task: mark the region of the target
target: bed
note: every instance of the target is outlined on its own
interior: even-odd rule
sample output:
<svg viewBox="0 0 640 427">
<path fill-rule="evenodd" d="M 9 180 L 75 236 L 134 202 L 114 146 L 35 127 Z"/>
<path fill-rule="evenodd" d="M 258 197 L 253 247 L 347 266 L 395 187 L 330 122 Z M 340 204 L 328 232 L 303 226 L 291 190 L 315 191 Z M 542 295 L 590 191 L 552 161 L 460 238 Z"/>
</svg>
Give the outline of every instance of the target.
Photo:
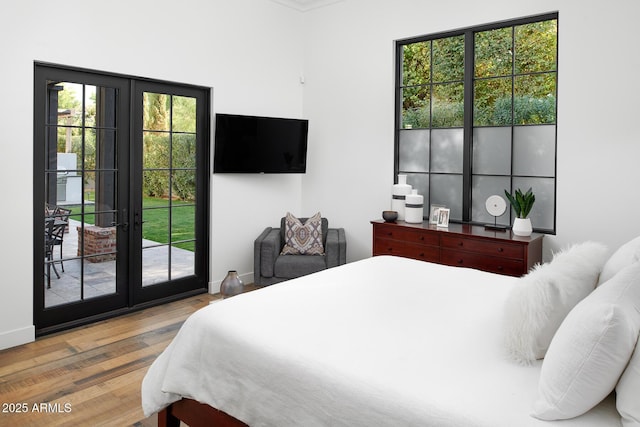
<svg viewBox="0 0 640 427">
<path fill-rule="evenodd" d="M 542 359 L 525 366 L 512 360 L 503 347 L 503 305 L 519 279 L 466 268 L 453 267 L 391 256 L 376 256 L 216 302 L 191 315 L 165 351 L 153 362 L 142 383 L 142 404 L 146 416 L 159 412 L 159 425 L 170 425 L 186 414 L 186 423 L 197 426 L 200 415 L 208 417 L 207 425 L 294 426 L 455 426 L 476 427 L 549 426 L 622 426 L 613 393 L 585 414 L 564 421 L 546 422 L 531 416 L 540 376 Z"/>
</svg>

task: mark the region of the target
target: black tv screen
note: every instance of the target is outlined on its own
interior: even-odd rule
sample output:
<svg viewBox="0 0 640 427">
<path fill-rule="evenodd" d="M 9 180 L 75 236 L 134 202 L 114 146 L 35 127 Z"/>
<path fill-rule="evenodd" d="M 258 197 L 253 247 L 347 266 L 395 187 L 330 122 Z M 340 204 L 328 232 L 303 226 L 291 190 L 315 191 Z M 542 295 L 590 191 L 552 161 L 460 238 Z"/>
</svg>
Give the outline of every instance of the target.
<svg viewBox="0 0 640 427">
<path fill-rule="evenodd" d="M 302 119 L 276 118 L 226 114 L 216 114 L 214 158 L 214 173 L 306 173 L 307 138 L 308 132 L 308 120 Z"/>
</svg>

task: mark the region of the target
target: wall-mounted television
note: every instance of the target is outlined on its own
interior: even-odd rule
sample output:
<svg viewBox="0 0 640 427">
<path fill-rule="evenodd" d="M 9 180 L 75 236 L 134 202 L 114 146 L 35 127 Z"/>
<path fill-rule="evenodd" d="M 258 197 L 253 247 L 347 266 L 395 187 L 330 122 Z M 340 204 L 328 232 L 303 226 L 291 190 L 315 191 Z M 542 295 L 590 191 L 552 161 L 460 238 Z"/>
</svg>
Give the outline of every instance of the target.
<svg viewBox="0 0 640 427">
<path fill-rule="evenodd" d="M 216 115 L 215 126 L 214 161 L 214 173 L 306 173 L 306 164 L 308 127 L 308 120 L 304 119 L 279 118 L 226 114 L 220 114 Z"/>
</svg>

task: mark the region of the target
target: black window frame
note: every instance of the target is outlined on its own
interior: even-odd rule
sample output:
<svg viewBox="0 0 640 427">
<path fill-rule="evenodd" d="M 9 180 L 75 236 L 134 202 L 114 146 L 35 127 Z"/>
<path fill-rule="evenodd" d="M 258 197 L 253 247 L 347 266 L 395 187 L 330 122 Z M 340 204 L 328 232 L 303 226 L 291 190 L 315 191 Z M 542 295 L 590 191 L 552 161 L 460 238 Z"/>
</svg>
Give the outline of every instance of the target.
<svg viewBox="0 0 640 427">
<path fill-rule="evenodd" d="M 551 20 L 556 20 L 557 24 L 556 43 L 556 59 L 555 128 L 555 142 L 553 186 L 553 228 L 536 228 L 534 223 L 534 231 L 552 235 L 556 235 L 557 219 L 557 145 L 558 105 L 559 23 L 559 12 L 551 12 L 543 14 L 535 15 L 436 33 L 396 40 L 394 44 L 395 50 L 394 54 L 395 66 L 394 90 L 395 94 L 394 104 L 394 172 L 393 177 L 394 183 L 400 172 L 400 132 L 403 128 L 402 110 L 403 70 L 403 46 L 415 43 L 463 35 L 465 40 L 464 63 L 464 107 L 463 144 L 462 203 L 462 221 L 453 219 L 450 222 L 459 222 L 467 224 L 482 224 L 472 220 L 473 133 L 474 125 L 473 108 L 474 104 L 475 60 L 475 34 L 481 32 Z M 425 206 L 423 219 L 428 219 L 431 194 L 425 198 Z M 513 212 L 509 209 L 510 224 L 513 218 Z M 513 170 L 513 153 L 510 164 Z M 513 181 L 513 171 L 509 177 Z M 430 129 L 439 129 L 430 125 Z M 518 124 L 512 123 L 512 128 Z M 433 172 L 427 172 L 430 176 Z"/>
</svg>

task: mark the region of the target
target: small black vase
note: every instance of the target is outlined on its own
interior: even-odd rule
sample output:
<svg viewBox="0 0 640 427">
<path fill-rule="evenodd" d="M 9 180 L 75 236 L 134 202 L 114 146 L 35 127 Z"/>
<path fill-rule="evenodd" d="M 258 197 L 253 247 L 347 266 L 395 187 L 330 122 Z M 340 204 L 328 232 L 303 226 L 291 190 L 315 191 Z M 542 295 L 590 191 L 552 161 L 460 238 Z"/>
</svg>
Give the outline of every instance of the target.
<svg viewBox="0 0 640 427">
<path fill-rule="evenodd" d="M 244 290 L 244 284 L 242 280 L 238 277 L 237 271 L 231 269 L 221 283 L 220 291 L 224 298 L 233 296 L 243 292 Z"/>
</svg>

